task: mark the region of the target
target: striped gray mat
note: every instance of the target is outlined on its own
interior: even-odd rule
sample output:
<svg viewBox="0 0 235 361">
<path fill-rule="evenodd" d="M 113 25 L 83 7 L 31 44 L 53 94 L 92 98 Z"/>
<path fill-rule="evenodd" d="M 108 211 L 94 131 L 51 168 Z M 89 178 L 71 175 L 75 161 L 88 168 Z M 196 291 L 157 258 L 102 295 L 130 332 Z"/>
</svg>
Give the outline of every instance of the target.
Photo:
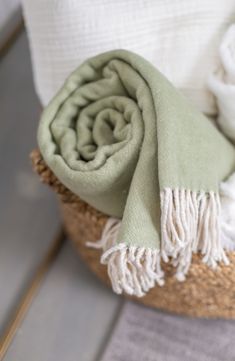
<svg viewBox="0 0 235 361">
<path fill-rule="evenodd" d="M 155 310 L 146 308 L 130 302 L 126 302 L 122 310 L 116 326 L 106 349 L 102 357 L 102 361 L 135 361 L 139 360 L 144 361 L 235 361 L 235 321 L 213 320 L 191 319 L 163 313 Z"/>
</svg>

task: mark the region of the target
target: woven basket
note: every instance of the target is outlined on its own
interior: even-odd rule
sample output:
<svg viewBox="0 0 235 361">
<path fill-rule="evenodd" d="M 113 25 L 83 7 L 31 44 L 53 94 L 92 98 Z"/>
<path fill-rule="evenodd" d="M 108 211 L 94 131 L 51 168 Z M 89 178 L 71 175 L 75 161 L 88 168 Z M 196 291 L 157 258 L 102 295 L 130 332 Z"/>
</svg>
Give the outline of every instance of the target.
<svg viewBox="0 0 235 361">
<path fill-rule="evenodd" d="M 216 270 L 212 270 L 203 264 L 199 255 L 194 255 L 192 265 L 185 281 L 181 283 L 174 278 L 174 270 L 171 265 L 167 264 L 161 265 L 165 272 L 166 284 L 162 287 L 156 286 L 145 296 L 141 298 L 127 296 L 133 299 L 148 306 L 154 307 L 176 313 L 195 317 L 218 318 L 235 318 L 235 251 L 229 254 L 230 266 L 220 265 Z M 110 282 L 107 273 L 106 267 L 100 264 L 101 251 L 87 248 L 85 244 L 88 241 L 96 241 L 100 238 L 102 231 L 107 219 L 107 216 L 96 210 L 84 202 L 61 184 L 44 162 L 39 151 L 34 149 L 31 155 L 34 170 L 38 173 L 42 181 L 50 186 L 57 194 L 59 199 L 61 211 L 65 229 L 69 237 L 73 242 L 79 253 L 93 272 L 103 281 L 110 286 Z"/>
</svg>

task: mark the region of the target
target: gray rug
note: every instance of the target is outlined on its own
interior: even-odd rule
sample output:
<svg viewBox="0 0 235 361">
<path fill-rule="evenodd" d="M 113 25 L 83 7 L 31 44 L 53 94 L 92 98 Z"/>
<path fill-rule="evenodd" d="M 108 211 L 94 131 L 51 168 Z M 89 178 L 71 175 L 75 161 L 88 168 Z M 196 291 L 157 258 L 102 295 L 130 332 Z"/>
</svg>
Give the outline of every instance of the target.
<svg viewBox="0 0 235 361">
<path fill-rule="evenodd" d="M 235 361 L 235 321 L 212 320 L 192 319 L 167 314 L 140 306 L 134 303 L 126 302 L 121 312 L 119 319 L 106 349 L 101 360 L 104 361 L 205 361 Z"/>
</svg>

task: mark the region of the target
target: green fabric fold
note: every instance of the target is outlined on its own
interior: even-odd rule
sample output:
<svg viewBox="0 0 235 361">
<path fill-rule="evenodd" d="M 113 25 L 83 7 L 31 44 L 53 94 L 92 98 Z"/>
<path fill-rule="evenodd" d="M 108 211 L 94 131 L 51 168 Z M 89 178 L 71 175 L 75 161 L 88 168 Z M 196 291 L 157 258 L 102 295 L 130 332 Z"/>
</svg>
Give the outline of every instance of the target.
<svg viewBox="0 0 235 361">
<path fill-rule="evenodd" d="M 163 75 L 148 62 L 136 54 L 123 50 L 118 50 L 102 54 L 88 60 L 74 71 L 69 77 L 62 88 L 46 108 L 41 117 L 38 133 L 38 143 L 45 161 L 62 183 L 90 205 L 110 216 L 122 219 L 115 242 L 130 247 L 159 250 L 165 259 L 175 256 L 180 248 L 190 245 L 193 252 L 193 241 L 188 233 L 193 233 L 197 243 L 194 250 L 203 249 L 199 244 L 203 236 L 200 224 L 210 232 L 213 222 L 220 216 L 217 196 L 220 182 L 227 178 L 235 169 L 235 153 L 234 148 L 209 120 L 197 111 L 172 85 Z M 203 213 L 209 220 L 210 225 L 203 225 Z M 220 261 L 219 250 L 212 258 Z M 204 246 L 204 254 L 210 255 Z"/>
</svg>

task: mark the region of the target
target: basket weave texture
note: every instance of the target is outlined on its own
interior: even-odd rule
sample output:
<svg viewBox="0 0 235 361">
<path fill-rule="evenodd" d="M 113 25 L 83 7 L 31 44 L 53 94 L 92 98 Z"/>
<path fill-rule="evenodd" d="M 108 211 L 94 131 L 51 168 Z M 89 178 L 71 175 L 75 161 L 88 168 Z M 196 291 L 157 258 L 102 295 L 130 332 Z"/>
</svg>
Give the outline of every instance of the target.
<svg viewBox="0 0 235 361">
<path fill-rule="evenodd" d="M 128 297 L 148 306 L 157 308 L 184 315 L 195 317 L 235 319 L 235 252 L 229 252 L 230 266 L 221 265 L 214 270 L 203 264 L 200 255 L 194 255 L 191 267 L 187 276 L 186 281 L 182 282 L 177 281 L 174 276 L 175 270 L 170 264 L 163 263 L 162 267 L 165 272 L 166 283 L 163 287 L 157 286 L 150 290 L 147 295 L 141 298 L 133 297 Z M 45 163 L 39 151 L 35 149 L 31 154 L 31 158 L 34 170 L 38 173 L 42 182 L 48 184 L 58 195 L 64 227 L 69 237 L 74 244 L 77 250 L 89 267 L 101 280 L 110 285 L 109 279 L 106 266 L 100 264 L 101 251 L 86 247 L 85 243 L 88 241 L 93 242 L 97 241 L 100 237 L 104 226 L 108 217 L 90 206 L 62 185 Z"/>
</svg>

